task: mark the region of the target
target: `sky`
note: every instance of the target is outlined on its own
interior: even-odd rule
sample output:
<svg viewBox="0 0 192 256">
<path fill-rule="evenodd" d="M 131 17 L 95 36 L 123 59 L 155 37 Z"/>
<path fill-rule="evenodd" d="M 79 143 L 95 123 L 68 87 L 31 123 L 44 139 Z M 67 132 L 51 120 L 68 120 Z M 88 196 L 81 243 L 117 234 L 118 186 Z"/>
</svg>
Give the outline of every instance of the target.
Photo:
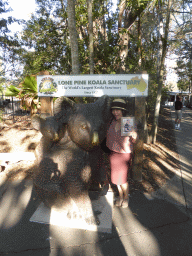
<svg viewBox="0 0 192 256">
<path fill-rule="evenodd" d="M 30 18 L 30 14 L 34 12 L 35 10 L 35 0 L 8 0 L 9 4 L 9 5 L 13 10 L 13 11 L 6 14 L 6 16 L 10 16 L 14 17 L 18 19 L 23 19 L 27 20 Z M 21 31 L 22 27 L 17 24 L 12 24 L 12 25 L 8 27 L 14 32 L 19 31 Z"/>
</svg>

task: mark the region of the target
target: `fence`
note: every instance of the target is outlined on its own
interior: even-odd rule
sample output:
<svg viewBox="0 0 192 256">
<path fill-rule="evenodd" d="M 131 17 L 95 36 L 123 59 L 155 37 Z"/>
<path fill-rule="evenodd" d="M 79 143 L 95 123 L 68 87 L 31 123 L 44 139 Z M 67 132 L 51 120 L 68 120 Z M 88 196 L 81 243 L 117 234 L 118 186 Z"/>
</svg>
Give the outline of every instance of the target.
<svg viewBox="0 0 192 256">
<path fill-rule="evenodd" d="M 24 111 L 26 110 L 21 109 L 21 103 L 19 99 L 15 97 L 9 97 L 2 95 L 0 95 L 0 115 L 1 119 L 6 120 L 14 119 L 12 120 L 14 120 L 16 116 L 26 116 L 26 118 L 29 114 L 29 111 Z"/>
</svg>

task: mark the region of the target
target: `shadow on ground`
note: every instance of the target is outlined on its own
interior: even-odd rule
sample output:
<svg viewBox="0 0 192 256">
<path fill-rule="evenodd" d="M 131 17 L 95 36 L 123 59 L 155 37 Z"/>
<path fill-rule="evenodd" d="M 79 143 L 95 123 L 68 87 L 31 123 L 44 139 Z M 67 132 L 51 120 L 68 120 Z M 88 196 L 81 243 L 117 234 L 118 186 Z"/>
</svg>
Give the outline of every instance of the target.
<svg viewBox="0 0 192 256">
<path fill-rule="evenodd" d="M 36 255 L 53 256 L 58 255 L 82 256 L 89 255 L 106 256 L 111 255 L 115 256 L 138 255 L 160 256 L 181 255 L 191 255 L 189 254 L 180 254 L 182 252 L 192 251 L 191 244 L 189 240 L 192 235 L 192 229 L 187 211 L 182 211 L 173 204 L 160 199 L 149 200 L 141 193 L 136 191 L 131 195 L 130 202 L 130 207 L 125 209 L 113 207 L 113 224 L 112 233 L 106 233 L 81 230 L 30 222 L 30 218 L 36 210 L 40 203 L 32 184 L 30 180 L 23 180 L 21 181 L 1 184 L 0 219 L 0 255 L 21 255 L 25 256 Z M 185 248 L 182 248 L 184 243 L 186 243 Z M 182 228 L 185 227 L 185 233 Z"/>
<path fill-rule="evenodd" d="M 114 207 L 113 212 L 113 228 L 111 234 L 83 230 L 69 229 L 57 226 L 53 226 L 37 223 L 31 223 L 29 220 L 41 202 L 33 189 L 33 183 L 29 180 L 19 180 L 7 181 L 6 178 L 1 177 L 0 192 L 0 255 L 6 255 L 11 256 L 15 255 L 28 256 L 32 255 L 57 256 L 62 255 L 69 256 L 83 256 L 87 255 L 108 256 L 108 255 L 119 256 L 135 255 L 140 256 L 169 256 L 192 255 L 192 245 L 191 241 L 192 233 L 192 224 L 189 211 L 185 204 L 178 206 L 172 202 L 157 198 L 150 200 L 136 189 L 132 190 L 130 201 L 130 207 L 125 209 Z M 174 177 L 179 177 L 174 189 L 173 184 L 168 185 L 170 193 L 170 197 L 178 202 L 179 193 L 188 202 L 192 196 L 183 194 L 184 191 L 191 191 L 191 162 L 190 157 L 192 145 L 190 136 L 191 122 L 190 116 L 186 112 L 185 126 L 183 122 L 182 133 L 179 130 L 177 134 L 177 142 L 180 145 L 179 150 L 181 165 L 183 172 L 174 173 Z M 153 165 L 161 169 L 165 166 L 177 167 L 177 163 L 175 163 L 172 148 L 168 142 L 166 153 L 163 147 L 158 144 L 153 152 L 154 156 Z M 155 182 L 158 179 L 153 177 L 151 182 Z M 178 194 L 173 190 L 178 188 Z M 156 153 L 155 149 L 162 154 Z M 163 173 L 168 176 L 168 172 Z M 178 173 L 183 173 L 180 177 Z M 169 132 L 168 129 L 163 132 Z"/>
<path fill-rule="evenodd" d="M 90 231 L 73 229 L 51 225 L 30 222 L 31 217 L 41 203 L 33 187 L 32 181 L 28 180 L 13 181 L 9 182 L 5 178 L 4 183 L 2 179 L 1 182 L 0 217 L 0 255 L 47 255 L 110 255 L 107 248 L 101 246 L 105 244 L 105 241 L 110 240 L 115 237 L 116 241 L 110 248 L 111 254 L 116 247 L 115 244 L 118 244 L 118 249 L 125 255 L 127 255 L 115 229 L 112 234 L 102 233 Z M 112 255 L 118 255 L 118 251 L 117 254 Z"/>
</svg>

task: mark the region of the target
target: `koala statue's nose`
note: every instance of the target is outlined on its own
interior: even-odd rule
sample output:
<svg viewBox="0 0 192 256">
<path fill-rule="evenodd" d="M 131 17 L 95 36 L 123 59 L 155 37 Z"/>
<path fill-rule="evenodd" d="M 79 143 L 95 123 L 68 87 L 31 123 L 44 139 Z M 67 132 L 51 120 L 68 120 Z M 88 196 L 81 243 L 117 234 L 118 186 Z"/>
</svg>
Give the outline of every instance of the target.
<svg viewBox="0 0 192 256">
<path fill-rule="evenodd" d="M 53 141 L 55 141 L 55 142 L 59 140 L 59 136 L 58 133 L 54 133 Z"/>
<path fill-rule="evenodd" d="M 99 145 L 99 137 L 98 132 L 93 131 L 95 132 L 93 132 L 92 141 L 92 145 L 94 146 Z"/>
</svg>

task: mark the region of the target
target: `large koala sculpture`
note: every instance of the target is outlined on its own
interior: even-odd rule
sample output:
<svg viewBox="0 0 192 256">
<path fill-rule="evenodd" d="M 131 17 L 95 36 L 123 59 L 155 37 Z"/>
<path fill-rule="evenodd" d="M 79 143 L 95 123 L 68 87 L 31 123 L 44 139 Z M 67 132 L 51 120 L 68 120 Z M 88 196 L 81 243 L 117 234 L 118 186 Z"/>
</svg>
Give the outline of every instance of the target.
<svg viewBox="0 0 192 256">
<path fill-rule="evenodd" d="M 91 210 L 91 201 L 88 192 L 91 184 L 104 181 L 106 177 L 105 172 L 102 168 L 103 163 L 102 152 L 100 145 L 106 135 L 107 126 L 111 118 L 110 105 L 110 100 L 108 96 L 101 96 L 95 103 L 83 104 L 77 104 L 65 97 L 61 97 L 56 100 L 54 104 L 54 116 L 44 119 L 39 116 L 35 116 L 32 120 L 34 128 L 41 131 L 42 137 L 40 142 L 36 149 L 37 168 L 34 174 L 34 185 L 40 197 L 47 206 L 62 207 L 66 205 L 75 205 L 78 212 L 84 212 L 84 216 L 87 222 L 91 223 L 95 221 L 92 217 Z"/>
</svg>

